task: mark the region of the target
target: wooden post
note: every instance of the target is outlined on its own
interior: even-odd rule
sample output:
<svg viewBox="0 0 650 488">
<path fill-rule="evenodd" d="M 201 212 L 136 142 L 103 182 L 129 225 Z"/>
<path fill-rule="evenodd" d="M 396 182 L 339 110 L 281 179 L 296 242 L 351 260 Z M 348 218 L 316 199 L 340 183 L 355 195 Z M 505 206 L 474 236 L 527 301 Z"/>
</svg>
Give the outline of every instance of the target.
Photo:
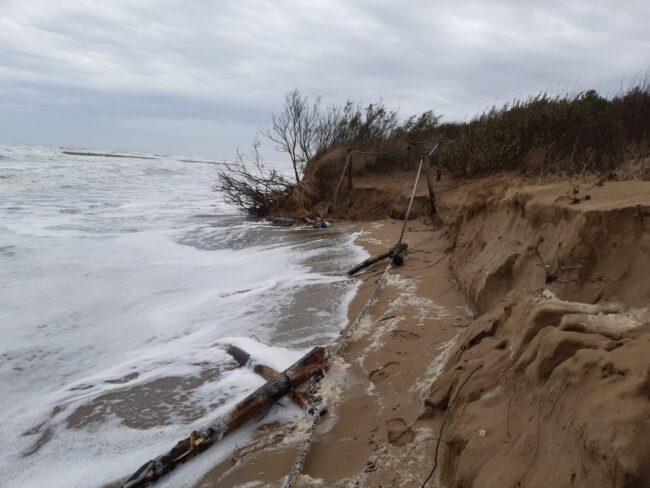
<svg viewBox="0 0 650 488">
<path fill-rule="evenodd" d="M 407 171 L 411 169 L 412 155 L 412 145 L 410 142 L 407 146 L 406 151 L 406 164 L 404 169 Z"/>
<path fill-rule="evenodd" d="M 132 488 L 141 487 L 157 479 L 198 454 L 254 418 L 258 417 L 262 414 L 275 402 L 306 381 L 319 374 L 327 367 L 329 356 L 328 351 L 321 347 L 316 347 L 274 379 L 262 386 L 236 405 L 232 412 L 205 429 L 192 432 L 190 436 L 180 441 L 168 451 L 149 461 L 142 466 L 122 484 L 122 488 Z"/>
<path fill-rule="evenodd" d="M 437 161 L 438 158 L 436 150 L 430 155 L 428 156 L 425 165 L 425 172 L 431 208 L 431 215 L 437 214 L 437 210 L 436 199 L 433 180 L 433 161 Z"/>
<path fill-rule="evenodd" d="M 353 189 L 352 178 L 352 159 L 349 153 L 350 160 L 349 161 L 347 172 L 348 181 L 347 183 L 348 199 L 350 198 L 352 189 Z M 351 149 L 348 149 L 349 152 L 351 152 Z"/>
<path fill-rule="evenodd" d="M 338 206 L 338 198 L 341 185 L 349 167 L 351 165 L 352 149 L 348 148 L 345 162 L 344 167 L 341 173 L 341 175 L 335 188 L 333 198 L 333 208 L 336 210 Z M 351 180 L 348 184 L 348 193 L 351 186 Z M 351 179 L 351 176 L 348 177 Z"/>
</svg>

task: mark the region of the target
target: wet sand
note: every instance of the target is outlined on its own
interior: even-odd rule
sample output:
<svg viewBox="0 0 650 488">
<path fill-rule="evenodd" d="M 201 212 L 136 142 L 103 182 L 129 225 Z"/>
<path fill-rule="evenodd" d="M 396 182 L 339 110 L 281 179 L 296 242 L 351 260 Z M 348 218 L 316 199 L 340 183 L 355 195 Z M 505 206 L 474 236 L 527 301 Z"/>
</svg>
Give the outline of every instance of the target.
<svg viewBox="0 0 650 488">
<path fill-rule="evenodd" d="M 445 224 L 443 232 L 433 232 L 430 223 L 413 220 L 405 237 L 411 252 L 402 268 L 392 270 L 368 316 L 361 323 L 352 340 L 328 375 L 329 413 L 317 429 L 297 487 L 376 487 L 513 486 L 530 488 L 611 486 L 619 488 L 647 486 L 650 382 L 647 355 L 650 333 L 648 310 L 649 232 L 648 182 L 565 182 L 534 183 L 514 175 L 504 174 L 453 186 L 436 183 L 437 209 Z M 306 424 L 278 427 L 279 436 L 264 444 L 267 450 L 249 452 L 215 468 L 198 487 L 279 487 L 292 466 Z M 356 200 L 348 218 L 367 218 L 394 213 L 402 207 L 404 174 L 391 172 L 366 183 L 355 181 Z M 357 241 L 372 254 L 391 248 L 399 233 L 400 221 L 379 220 L 355 226 L 364 233 Z M 361 276 L 363 282 L 349 312 L 350 324 L 364 305 L 384 268 L 380 266 Z"/>
<path fill-rule="evenodd" d="M 421 417 L 425 393 L 440 373 L 460 331 L 472 319 L 466 303 L 456 287 L 442 239 L 426 223 L 415 221 L 409 224 L 405 238 L 410 252 L 403 267 L 392 269 L 376 300 L 360 323 L 349 345 L 327 375 L 326 382 L 329 395 L 328 414 L 320 422 L 304 465 L 302 483 L 307 486 L 420 486 L 431 472 L 440 421 Z M 242 456 L 238 455 L 216 467 L 196 485 L 202 487 L 279 486 L 293 463 L 304 425 L 280 426 L 276 432 L 260 434 L 260 442 L 266 449 Z M 353 225 L 361 234 L 357 242 L 373 254 L 384 251 L 393 245 L 401 229 L 401 222 L 395 219 Z M 349 311 L 349 322 L 353 322 L 369 298 L 384 267 L 384 262 L 360 276 L 362 283 Z"/>
</svg>

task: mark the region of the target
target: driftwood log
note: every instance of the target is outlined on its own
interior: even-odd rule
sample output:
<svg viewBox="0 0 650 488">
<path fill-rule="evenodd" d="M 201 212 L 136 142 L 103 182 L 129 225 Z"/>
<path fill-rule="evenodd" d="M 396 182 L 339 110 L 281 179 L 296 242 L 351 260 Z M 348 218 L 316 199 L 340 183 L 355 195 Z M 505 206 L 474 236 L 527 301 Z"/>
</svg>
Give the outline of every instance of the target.
<svg viewBox="0 0 650 488">
<path fill-rule="evenodd" d="M 299 222 L 295 219 L 291 218 L 273 217 L 269 217 L 267 220 L 273 225 L 275 226 L 290 227 L 295 225 Z"/>
<path fill-rule="evenodd" d="M 328 228 L 328 225 L 326 221 L 320 218 L 311 218 L 307 216 L 303 218 L 305 222 L 314 228 L 318 228 L 322 229 L 324 228 Z"/>
<path fill-rule="evenodd" d="M 361 263 L 355 266 L 346 273 L 350 277 L 359 271 L 380 261 L 387 258 L 391 258 L 397 266 L 403 264 L 403 256 L 409 245 L 405 243 L 401 243 L 396 245 L 388 251 L 384 253 L 370 257 Z"/>
<path fill-rule="evenodd" d="M 307 217 L 300 219 L 289 218 L 279 217 L 268 217 L 266 220 L 275 226 L 288 227 L 296 226 L 302 224 L 307 224 L 314 228 L 322 229 L 328 227 L 327 223 L 322 219 L 318 218 L 314 219 Z"/>
<path fill-rule="evenodd" d="M 239 347 L 232 345 L 227 348 L 227 353 L 232 356 L 239 365 L 243 367 L 247 365 L 251 359 L 251 355 Z M 252 370 L 263 378 L 268 381 L 272 381 L 282 374 L 276 370 L 268 366 L 260 364 L 252 364 Z M 288 394 L 295 404 L 302 408 L 308 403 L 309 399 L 308 395 L 301 391 L 294 390 Z"/>
<path fill-rule="evenodd" d="M 122 484 L 122 488 L 132 488 L 144 486 L 171 471 L 184 462 L 192 458 L 246 423 L 262 414 L 277 401 L 311 378 L 321 373 L 326 366 L 329 358 L 327 350 L 321 347 L 316 347 L 274 379 L 265 384 L 236 405 L 231 413 L 221 418 L 212 425 L 202 430 L 192 432 L 190 436 L 178 442 L 173 448 L 156 458 L 149 461 L 142 466 Z"/>
</svg>

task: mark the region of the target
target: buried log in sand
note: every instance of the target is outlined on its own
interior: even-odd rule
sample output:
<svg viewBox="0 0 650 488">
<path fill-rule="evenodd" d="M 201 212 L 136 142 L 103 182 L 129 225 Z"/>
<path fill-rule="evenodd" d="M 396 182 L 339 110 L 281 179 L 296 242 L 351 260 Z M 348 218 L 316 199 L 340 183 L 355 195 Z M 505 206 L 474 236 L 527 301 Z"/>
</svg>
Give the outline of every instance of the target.
<svg viewBox="0 0 650 488">
<path fill-rule="evenodd" d="M 355 266 L 346 273 L 350 277 L 359 271 L 386 258 L 392 258 L 395 264 L 400 265 L 403 263 L 403 256 L 409 245 L 405 243 L 399 243 L 388 251 L 384 253 L 370 257 L 361 263 Z"/>
<path fill-rule="evenodd" d="M 316 347 L 287 369 L 272 380 L 262 386 L 236 405 L 232 412 L 201 431 L 193 431 L 190 436 L 178 442 L 173 448 L 156 458 L 149 461 L 142 466 L 122 484 L 122 488 L 132 488 L 144 486 L 176 468 L 180 464 L 190 459 L 251 420 L 261 415 L 275 402 L 280 399 L 311 378 L 321 373 L 326 366 L 329 358 L 327 350 L 321 347 Z"/>
<path fill-rule="evenodd" d="M 263 378 L 268 381 L 272 381 L 282 374 L 276 370 L 268 366 L 260 364 L 252 364 L 252 370 Z M 230 345 L 227 350 L 227 353 L 233 357 L 237 362 L 242 367 L 247 365 L 251 359 L 251 355 L 242 349 L 234 345 Z M 308 403 L 309 397 L 305 392 L 295 390 L 289 393 L 290 397 L 295 404 L 302 408 Z"/>
</svg>

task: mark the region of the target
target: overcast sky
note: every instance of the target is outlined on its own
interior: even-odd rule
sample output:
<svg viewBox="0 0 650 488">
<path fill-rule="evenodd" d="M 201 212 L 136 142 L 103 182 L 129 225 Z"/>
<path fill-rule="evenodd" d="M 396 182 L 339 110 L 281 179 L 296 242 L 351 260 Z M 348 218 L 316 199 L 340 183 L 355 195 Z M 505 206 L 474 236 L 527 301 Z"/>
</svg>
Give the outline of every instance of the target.
<svg viewBox="0 0 650 488">
<path fill-rule="evenodd" d="M 224 157 L 231 157 L 236 146 L 247 146 L 259 126 L 267 123 L 272 112 L 280 107 L 284 92 L 299 87 L 307 95 L 322 95 L 326 101 L 344 102 L 347 98 L 366 103 L 380 99 L 404 115 L 433 109 L 447 120 L 466 119 L 487 106 L 542 90 L 573 91 L 591 87 L 612 95 L 635 76 L 644 75 L 650 64 L 650 0 L 445 1 L 317 0 L 0 0 L 0 142 L 41 144 Z"/>
</svg>

